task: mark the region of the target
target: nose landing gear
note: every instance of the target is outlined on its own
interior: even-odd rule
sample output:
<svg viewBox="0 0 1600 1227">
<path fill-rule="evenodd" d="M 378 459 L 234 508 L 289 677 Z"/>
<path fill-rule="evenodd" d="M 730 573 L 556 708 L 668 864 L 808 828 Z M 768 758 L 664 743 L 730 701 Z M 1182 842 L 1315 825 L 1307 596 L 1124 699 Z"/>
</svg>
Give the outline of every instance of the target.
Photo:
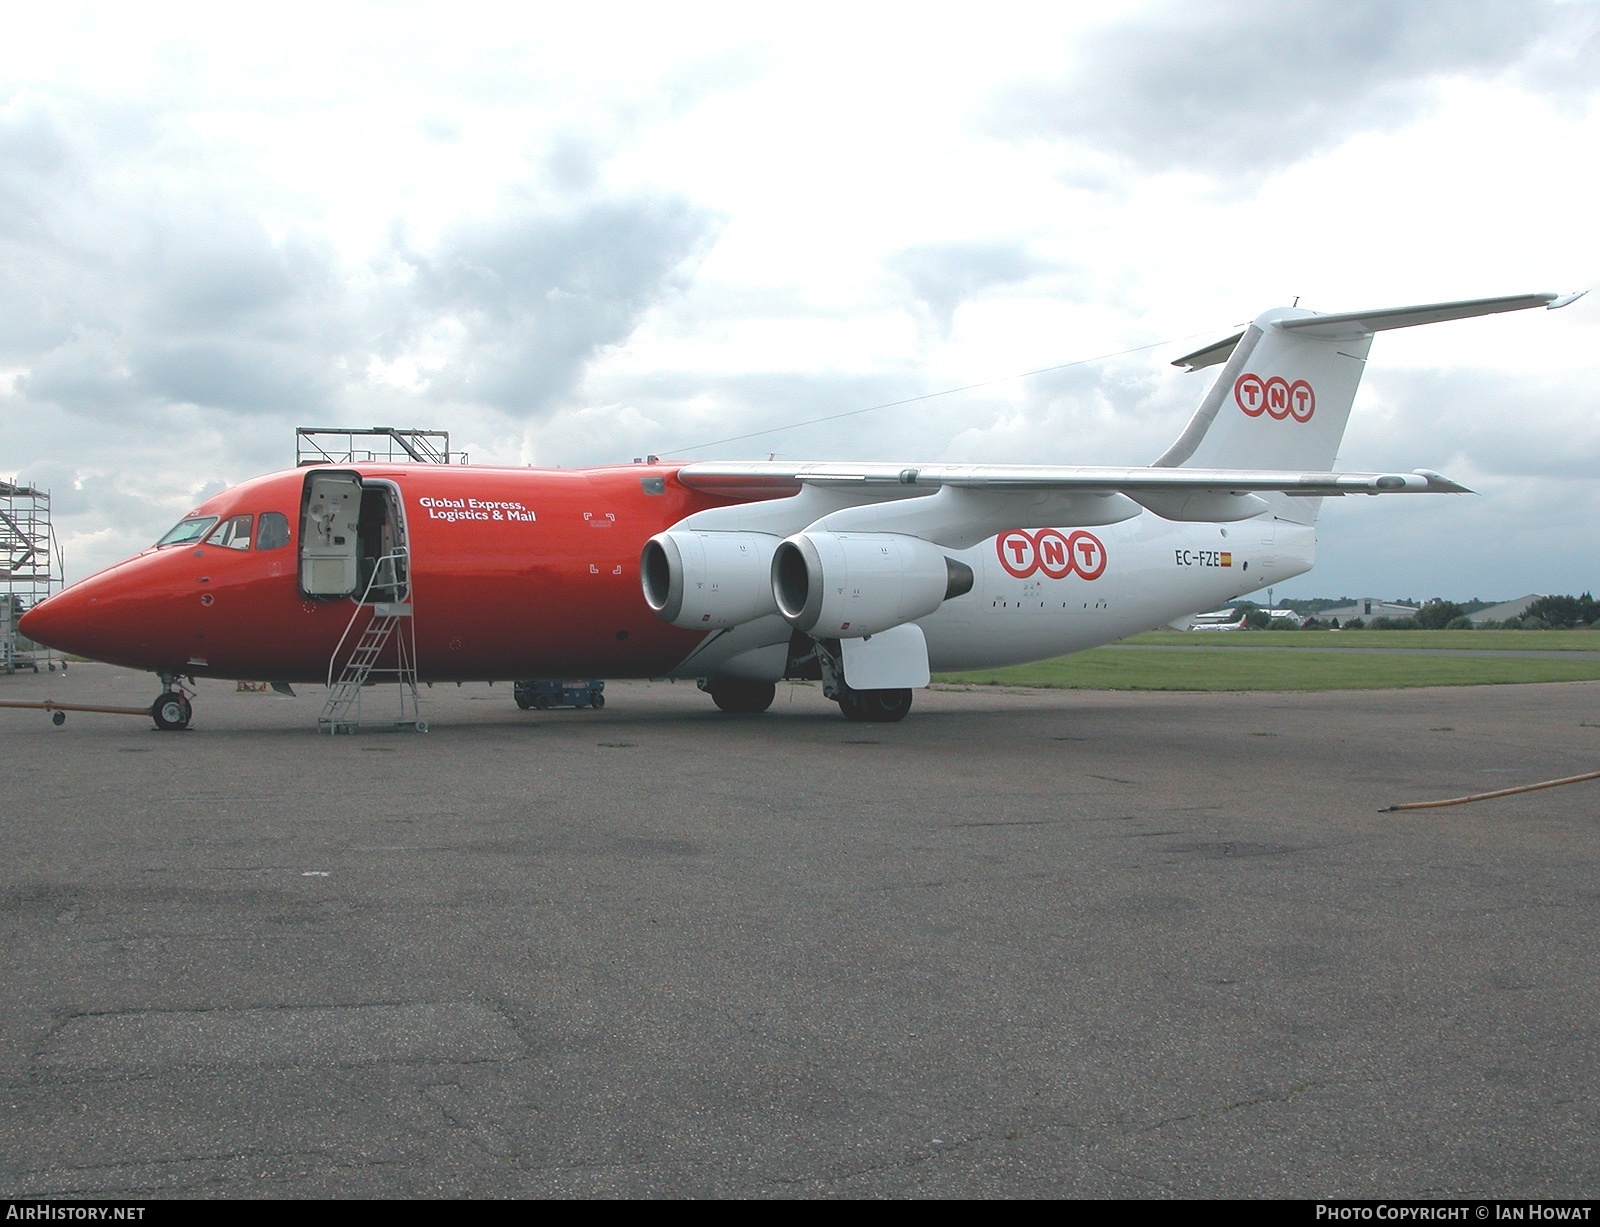
<svg viewBox="0 0 1600 1227">
<path fill-rule="evenodd" d="M 193 710 L 189 695 L 176 674 L 162 673 L 160 677 L 163 684 L 163 693 L 151 704 L 150 715 L 157 728 L 162 731 L 180 731 L 188 728 L 192 718 Z"/>
</svg>

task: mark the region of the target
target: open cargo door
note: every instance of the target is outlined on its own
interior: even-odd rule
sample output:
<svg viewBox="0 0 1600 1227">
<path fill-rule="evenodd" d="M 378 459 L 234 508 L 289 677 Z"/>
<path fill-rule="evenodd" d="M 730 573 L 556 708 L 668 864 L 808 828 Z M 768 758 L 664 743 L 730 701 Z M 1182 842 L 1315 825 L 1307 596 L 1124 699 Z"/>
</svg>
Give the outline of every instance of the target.
<svg viewBox="0 0 1600 1227">
<path fill-rule="evenodd" d="M 364 479 L 357 472 L 319 469 L 307 475 L 302 501 L 300 567 L 300 588 L 305 596 L 331 598 L 351 596 L 375 601 L 399 600 L 407 584 L 404 521 L 399 490 L 394 482 L 384 479 Z"/>
</svg>

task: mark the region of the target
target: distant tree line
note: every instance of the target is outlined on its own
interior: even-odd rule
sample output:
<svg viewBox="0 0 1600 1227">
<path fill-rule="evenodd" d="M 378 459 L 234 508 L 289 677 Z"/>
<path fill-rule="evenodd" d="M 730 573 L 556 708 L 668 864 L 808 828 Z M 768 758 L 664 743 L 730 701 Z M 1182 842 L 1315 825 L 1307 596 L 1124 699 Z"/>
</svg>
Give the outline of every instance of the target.
<svg viewBox="0 0 1600 1227">
<path fill-rule="evenodd" d="M 1523 630 L 1588 629 L 1600 622 L 1600 602 L 1586 591 L 1581 596 L 1561 595 L 1544 596 L 1532 603 L 1522 616 L 1499 622 L 1472 623 L 1468 615 L 1488 606 L 1487 602 L 1473 601 L 1465 605 L 1438 598 L 1420 605 L 1414 615 L 1399 617 L 1378 616 L 1368 620 L 1353 617 L 1343 624 L 1343 629 L 1424 630 L 1519 629 Z M 1319 620 L 1314 612 L 1297 628 L 1295 623 L 1285 618 L 1271 619 L 1265 610 L 1246 600 L 1237 604 L 1249 629 L 1339 629 L 1339 619 Z M 1301 613 L 1301 605 L 1315 605 L 1324 608 L 1337 607 L 1333 599 L 1282 604 Z"/>
</svg>

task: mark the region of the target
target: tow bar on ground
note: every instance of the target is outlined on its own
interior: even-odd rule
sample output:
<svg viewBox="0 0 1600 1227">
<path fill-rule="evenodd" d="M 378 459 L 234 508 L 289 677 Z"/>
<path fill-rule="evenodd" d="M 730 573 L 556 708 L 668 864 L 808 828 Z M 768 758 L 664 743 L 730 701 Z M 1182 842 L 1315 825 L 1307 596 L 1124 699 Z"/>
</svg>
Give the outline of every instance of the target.
<svg viewBox="0 0 1600 1227">
<path fill-rule="evenodd" d="M 0 708 L 33 709 L 52 712 L 52 722 L 58 726 L 65 723 L 67 712 L 84 712 L 138 716 L 149 718 L 151 714 L 150 708 L 61 703 L 51 700 L 42 701 L 0 701 Z"/>
<path fill-rule="evenodd" d="M 1379 813 L 1446 807 L 1557 787 L 1600 778 L 1600 770 L 1578 775 L 1448 799 L 1397 804 L 1379 809 Z"/>
</svg>

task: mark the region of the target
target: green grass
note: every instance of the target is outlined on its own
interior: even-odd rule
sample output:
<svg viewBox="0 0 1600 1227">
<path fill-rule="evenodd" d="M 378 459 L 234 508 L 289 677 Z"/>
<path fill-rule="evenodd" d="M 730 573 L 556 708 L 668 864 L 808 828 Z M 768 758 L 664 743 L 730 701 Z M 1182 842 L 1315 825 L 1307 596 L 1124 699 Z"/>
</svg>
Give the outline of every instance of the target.
<svg viewBox="0 0 1600 1227">
<path fill-rule="evenodd" d="M 1217 652 L 1145 652 L 1124 650 L 1113 646 L 1028 665 L 934 676 L 937 683 L 1113 690 L 1253 691 L 1265 690 L 1302 691 L 1600 680 L 1600 660 L 1526 658 L 1395 656 L 1292 650 L 1239 653 Z M 1251 637 L 1266 639 L 1273 633 L 1263 632 Z"/>
<path fill-rule="evenodd" d="M 1326 651 L 1344 648 L 1444 648 L 1453 649 L 1568 651 L 1583 650 L 1600 651 L 1600 632 L 1579 630 L 1561 631 L 1492 630 L 1470 631 L 1398 631 L 1361 629 L 1346 631 L 1281 631 L 1203 632 L 1158 631 L 1131 637 L 1126 643 L 1198 647 L 1276 647 Z"/>
</svg>

